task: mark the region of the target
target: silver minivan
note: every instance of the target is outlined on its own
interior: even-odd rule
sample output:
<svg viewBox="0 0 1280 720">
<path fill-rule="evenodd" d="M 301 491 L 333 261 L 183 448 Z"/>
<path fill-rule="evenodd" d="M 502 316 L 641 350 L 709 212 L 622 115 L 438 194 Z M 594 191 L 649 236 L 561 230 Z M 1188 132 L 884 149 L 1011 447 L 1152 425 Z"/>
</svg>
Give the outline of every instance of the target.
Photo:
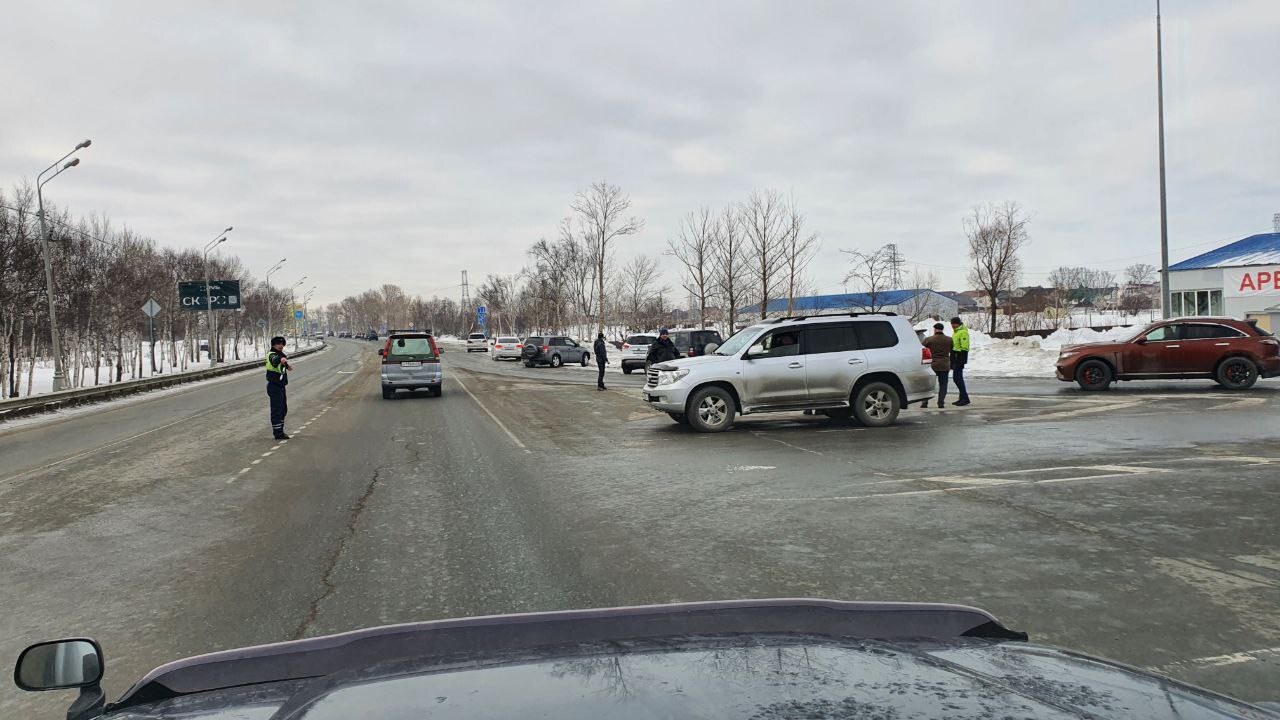
<svg viewBox="0 0 1280 720">
<path fill-rule="evenodd" d="M 424 388 L 437 398 L 442 394 L 442 364 L 434 337 L 426 333 L 398 333 L 389 336 L 384 347 L 378 351 L 382 357 L 381 368 L 382 399 L 391 399 L 397 390 L 414 390 Z"/>
</svg>

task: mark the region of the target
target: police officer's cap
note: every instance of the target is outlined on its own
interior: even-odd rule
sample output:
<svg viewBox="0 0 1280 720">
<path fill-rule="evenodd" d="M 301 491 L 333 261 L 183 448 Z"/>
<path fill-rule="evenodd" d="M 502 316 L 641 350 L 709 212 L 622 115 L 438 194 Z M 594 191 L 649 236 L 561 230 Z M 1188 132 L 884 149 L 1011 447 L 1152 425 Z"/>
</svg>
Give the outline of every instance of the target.
<svg viewBox="0 0 1280 720">
<path fill-rule="evenodd" d="M 286 339 L 282 336 L 276 336 L 271 339 L 271 345 L 273 346 L 278 344 L 282 345 L 286 344 Z"/>
</svg>

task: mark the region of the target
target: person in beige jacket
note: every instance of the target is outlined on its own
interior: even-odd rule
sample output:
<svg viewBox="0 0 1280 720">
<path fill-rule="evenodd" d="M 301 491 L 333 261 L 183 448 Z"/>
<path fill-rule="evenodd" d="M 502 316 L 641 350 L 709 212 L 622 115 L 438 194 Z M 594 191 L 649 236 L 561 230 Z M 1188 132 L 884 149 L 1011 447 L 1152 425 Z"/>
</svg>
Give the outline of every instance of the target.
<svg viewBox="0 0 1280 720">
<path fill-rule="evenodd" d="M 933 325 L 934 333 L 922 340 L 924 346 L 928 348 L 932 356 L 931 367 L 938 379 L 938 386 L 939 390 L 937 404 L 939 408 L 945 407 L 945 398 L 948 387 L 948 375 L 951 368 L 950 357 L 953 347 L 953 339 L 944 333 L 944 325 L 939 321 Z M 928 407 L 927 399 L 921 407 Z"/>
</svg>

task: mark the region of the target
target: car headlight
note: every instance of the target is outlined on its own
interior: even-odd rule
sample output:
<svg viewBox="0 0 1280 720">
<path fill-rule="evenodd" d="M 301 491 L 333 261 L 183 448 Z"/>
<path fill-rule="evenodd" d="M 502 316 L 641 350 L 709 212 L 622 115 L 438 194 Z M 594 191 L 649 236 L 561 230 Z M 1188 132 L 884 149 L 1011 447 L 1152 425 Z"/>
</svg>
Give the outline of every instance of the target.
<svg viewBox="0 0 1280 720">
<path fill-rule="evenodd" d="M 1065 351 L 1060 353 L 1059 358 L 1060 360 L 1069 358 L 1073 356 L 1079 354 L 1074 351 Z"/>
<path fill-rule="evenodd" d="M 657 386 L 672 384 L 687 376 L 691 370 L 687 369 L 676 369 L 678 370 L 659 371 L 658 375 Z"/>
</svg>

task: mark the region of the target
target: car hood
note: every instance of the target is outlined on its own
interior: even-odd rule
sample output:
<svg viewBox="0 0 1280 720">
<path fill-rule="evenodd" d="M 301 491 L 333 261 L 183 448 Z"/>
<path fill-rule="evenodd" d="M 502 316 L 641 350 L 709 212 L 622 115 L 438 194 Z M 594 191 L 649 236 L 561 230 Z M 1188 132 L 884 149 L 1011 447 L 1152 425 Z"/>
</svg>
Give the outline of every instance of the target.
<svg viewBox="0 0 1280 720">
<path fill-rule="evenodd" d="M 764 600 L 545 613 L 393 626 L 192 658 L 153 671 L 104 717 L 115 720 L 270 718 L 281 720 L 327 720 L 352 717 L 497 719 L 510 717 L 611 718 L 695 717 L 776 720 L 816 717 L 978 717 L 1275 718 L 1280 715 L 1128 667 L 1032 643 L 982 611 L 964 606 L 903 603 L 846 603 L 818 600 Z M 274 680 L 251 684 L 254 675 Z"/>
</svg>

